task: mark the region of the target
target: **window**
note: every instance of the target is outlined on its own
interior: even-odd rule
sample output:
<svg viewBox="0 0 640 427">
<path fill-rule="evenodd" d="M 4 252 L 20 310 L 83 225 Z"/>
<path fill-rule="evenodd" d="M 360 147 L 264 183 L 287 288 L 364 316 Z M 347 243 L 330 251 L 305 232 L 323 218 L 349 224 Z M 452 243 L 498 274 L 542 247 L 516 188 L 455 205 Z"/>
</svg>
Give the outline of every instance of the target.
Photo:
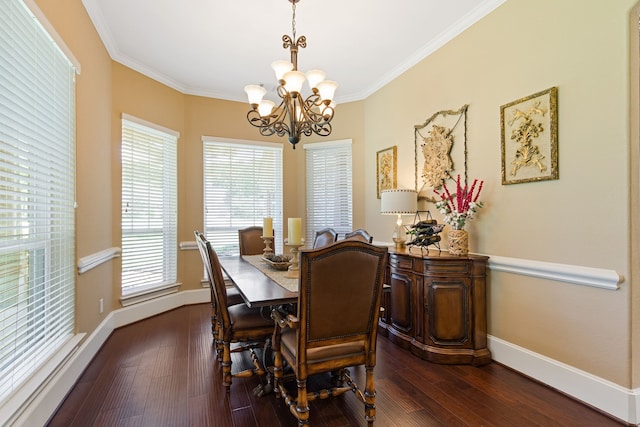
<svg viewBox="0 0 640 427">
<path fill-rule="evenodd" d="M 332 141 L 334 142 L 310 143 L 304 145 L 306 152 L 306 238 L 307 246 L 312 246 L 316 231 L 328 227 L 343 235 L 348 232 L 352 231 L 352 163 L 351 140 Z"/>
<path fill-rule="evenodd" d="M 0 424 L 4 424 L 14 404 L 26 390 L 38 387 L 30 379 L 52 370 L 49 360 L 71 342 L 74 335 L 75 287 L 75 230 L 74 213 L 75 191 L 75 67 L 29 9 L 20 0 L 0 0 L 0 133 L 0 415 Z"/>
<path fill-rule="evenodd" d="M 263 217 L 273 217 L 274 249 L 278 254 L 283 252 L 282 193 L 282 144 L 231 140 L 203 136 L 204 206 L 204 233 L 220 256 L 239 254 L 238 234 L 236 230 L 250 226 L 263 226 Z"/>
<path fill-rule="evenodd" d="M 122 286 L 123 304 L 129 296 L 152 293 L 170 288 L 175 288 L 177 277 L 177 147 L 178 133 L 127 115 L 123 115 L 122 126 Z"/>
</svg>

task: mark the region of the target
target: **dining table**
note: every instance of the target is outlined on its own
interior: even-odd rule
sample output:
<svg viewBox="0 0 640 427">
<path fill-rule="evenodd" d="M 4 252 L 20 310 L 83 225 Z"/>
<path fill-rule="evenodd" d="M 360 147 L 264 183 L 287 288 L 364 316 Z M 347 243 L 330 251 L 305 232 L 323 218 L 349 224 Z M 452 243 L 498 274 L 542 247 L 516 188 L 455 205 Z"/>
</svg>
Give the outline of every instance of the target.
<svg viewBox="0 0 640 427">
<path fill-rule="evenodd" d="M 223 271 L 240 293 L 246 305 L 270 311 L 274 308 L 282 310 L 291 310 L 298 299 L 298 287 L 299 279 L 288 277 L 287 271 L 279 270 L 273 267 L 260 255 L 220 256 L 219 261 Z M 261 397 L 273 392 L 273 357 L 270 340 L 267 340 L 263 349 L 262 363 L 266 371 L 266 383 L 261 383 L 253 389 L 253 394 L 257 397 Z"/>
<path fill-rule="evenodd" d="M 298 278 L 287 277 L 287 271 L 275 269 L 260 255 L 220 256 L 219 261 L 224 272 L 238 290 L 247 306 L 252 307 L 260 307 L 277 306 L 296 303 L 298 296 Z"/>
</svg>

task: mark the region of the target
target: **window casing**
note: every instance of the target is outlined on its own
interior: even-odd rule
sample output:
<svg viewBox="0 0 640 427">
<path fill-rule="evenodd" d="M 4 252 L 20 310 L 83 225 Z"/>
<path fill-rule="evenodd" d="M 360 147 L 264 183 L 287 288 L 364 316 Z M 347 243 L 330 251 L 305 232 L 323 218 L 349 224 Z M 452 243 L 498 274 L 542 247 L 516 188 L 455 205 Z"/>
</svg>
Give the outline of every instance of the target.
<svg viewBox="0 0 640 427">
<path fill-rule="evenodd" d="M 23 2 L 18 0 L 0 0 L 0 130 L 0 414 L 0 424 L 4 423 L 17 395 L 32 387 L 25 386 L 74 335 L 75 305 L 75 76 L 77 69 Z"/>
<path fill-rule="evenodd" d="M 340 235 L 352 231 L 352 219 L 353 215 L 352 200 L 352 155 L 351 140 L 336 141 L 317 143 L 309 143 L 304 145 L 306 160 L 306 246 L 311 247 L 317 231 L 330 226 Z"/>
<path fill-rule="evenodd" d="M 152 292 L 175 285 L 177 277 L 177 149 L 179 133 L 127 115 L 123 115 L 122 124 L 122 271 L 121 285 L 123 297 Z"/>
<path fill-rule="evenodd" d="M 278 254 L 283 252 L 282 187 L 282 144 L 234 140 L 210 137 L 203 137 L 204 233 L 220 256 L 237 255 L 239 251 L 238 234 L 237 230 L 251 226 L 262 226 L 264 217 L 273 217 L 274 239 L 274 249 Z"/>
</svg>

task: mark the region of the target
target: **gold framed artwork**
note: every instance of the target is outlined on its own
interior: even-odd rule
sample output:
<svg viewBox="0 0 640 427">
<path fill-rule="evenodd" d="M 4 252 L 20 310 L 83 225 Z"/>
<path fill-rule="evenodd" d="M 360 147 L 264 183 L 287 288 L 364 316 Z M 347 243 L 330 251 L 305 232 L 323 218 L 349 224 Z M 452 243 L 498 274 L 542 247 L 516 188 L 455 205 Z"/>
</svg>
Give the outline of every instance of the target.
<svg viewBox="0 0 640 427">
<path fill-rule="evenodd" d="M 397 146 L 394 146 L 378 151 L 376 155 L 376 160 L 377 194 L 377 198 L 380 199 L 382 190 L 395 189 L 397 186 Z"/>
<path fill-rule="evenodd" d="M 557 100 L 557 86 L 545 90 L 504 105 L 500 107 L 501 129 L 502 185 L 510 184 L 559 179 L 558 162 L 558 123 Z"/>
<path fill-rule="evenodd" d="M 418 125 L 414 125 L 415 159 L 415 185 L 419 200 L 435 202 L 438 198 L 434 192 L 441 190 L 443 184 L 457 175 L 463 176 L 466 184 L 467 174 L 467 144 L 466 140 L 467 126 L 467 115 L 468 105 L 464 105 L 457 110 L 445 110 L 436 112 L 424 122 Z"/>
</svg>

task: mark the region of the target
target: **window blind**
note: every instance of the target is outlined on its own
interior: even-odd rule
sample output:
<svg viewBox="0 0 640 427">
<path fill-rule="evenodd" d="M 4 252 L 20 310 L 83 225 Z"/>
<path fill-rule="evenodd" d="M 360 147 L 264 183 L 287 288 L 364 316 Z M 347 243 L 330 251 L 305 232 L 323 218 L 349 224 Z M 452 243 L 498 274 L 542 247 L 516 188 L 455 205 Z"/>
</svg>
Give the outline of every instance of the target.
<svg viewBox="0 0 640 427">
<path fill-rule="evenodd" d="M 283 252 L 282 189 L 282 144 L 231 140 L 203 137 L 204 204 L 204 217 L 205 235 L 220 256 L 237 255 L 239 251 L 238 234 L 236 230 L 250 226 L 262 226 L 264 217 L 273 217 L 274 249 L 278 254 Z"/>
<path fill-rule="evenodd" d="M 304 145 L 306 157 L 306 246 L 311 247 L 314 240 L 316 231 L 330 226 L 337 232 L 342 235 L 352 230 L 352 159 L 351 140 L 342 140 L 323 143 L 312 143 Z"/>
<path fill-rule="evenodd" d="M 75 228 L 74 217 L 75 183 L 75 100 L 74 67 L 32 13 L 18 0 L 0 0 L 0 132 L 0 403 L 7 403 L 25 382 L 53 356 L 74 334 L 75 274 Z"/>
<path fill-rule="evenodd" d="M 150 292 L 175 283 L 177 279 L 177 147 L 178 133 L 125 115 L 122 121 L 122 275 L 121 284 L 123 297 L 134 294 Z"/>
</svg>

